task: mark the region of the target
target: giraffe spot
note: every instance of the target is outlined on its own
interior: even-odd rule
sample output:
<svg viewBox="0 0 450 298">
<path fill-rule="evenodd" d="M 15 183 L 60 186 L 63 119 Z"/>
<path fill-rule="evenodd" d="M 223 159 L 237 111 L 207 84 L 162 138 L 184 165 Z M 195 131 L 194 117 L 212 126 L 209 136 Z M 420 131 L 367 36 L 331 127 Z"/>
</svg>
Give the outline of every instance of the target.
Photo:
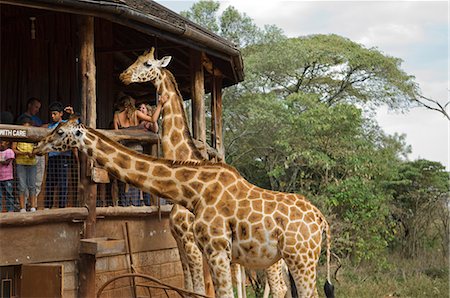
<svg viewBox="0 0 450 298">
<path fill-rule="evenodd" d="M 84 141 L 85 145 L 90 146 L 92 145 L 92 142 L 90 140 L 86 139 Z"/>
<path fill-rule="evenodd" d="M 101 139 L 98 139 L 98 141 L 96 145 L 96 148 L 101 151 L 102 151 L 106 154 L 111 154 L 116 152 L 117 150 L 111 146 Z"/>
<path fill-rule="evenodd" d="M 176 117 L 173 118 L 174 122 L 174 125 L 177 129 L 182 130 L 184 127 L 184 122 L 182 117 L 180 116 Z"/>
<path fill-rule="evenodd" d="M 295 238 L 296 237 L 290 236 L 286 236 L 285 239 L 285 244 L 286 246 L 290 246 L 294 247 L 296 245 L 297 241 Z"/>
<path fill-rule="evenodd" d="M 97 163 L 101 166 L 105 166 L 108 161 L 109 161 L 106 157 L 102 156 L 97 156 L 96 159 Z"/>
<path fill-rule="evenodd" d="M 241 192 L 245 192 L 246 195 L 250 189 L 247 184 L 241 181 L 240 180 L 237 184 L 237 186 L 240 190 Z"/>
<path fill-rule="evenodd" d="M 221 200 L 217 203 L 216 207 L 224 217 L 228 217 L 233 216 L 236 208 L 236 202 L 233 200 Z"/>
<path fill-rule="evenodd" d="M 228 171 L 224 171 L 220 173 L 219 177 L 219 181 L 226 187 L 232 183 L 236 180 L 236 177 Z"/>
<path fill-rule="evenodd" d="M 215 225 L 211 225 L 209 228 L 210 232 L 210 235 L 214 237 L 219 237 L 224 235 L 224 232 L 222 227 L 219 227 Z"/>
<path fill-rule="evenodd" d="M 129 173 L 126 177 L 127 178 L 131 181 L 128 183 L 130 183 L 134 185 L 139 188 L 143 188 L 142 187 L 147 178 L 147 176 L 140 174 L 133 173 Z"/>
<path fill-rule="evenodd" d="M 263 216 L 262 215 L 261 213 L 252 212 L 249 216 L 248 219 L 250 223 L 256 223 L 262 221 Z"/>
<path fill-rule="evenodd" d="M 163 193 L 168 193 L 174 190 L 175 189 L 177 189 L 177 187 L 176 183 L 171 180 L 157 180 L 153 182 L 153 186 L 157 188 Z"/>
<path fill-rule="evenodd" d="M 307 223 L 313 222 L 315 221 L 315 217 L 313 213 L 311 212 L 307 212 L 304 217 L 304 221 Z"/>
<path fill-rule="evenodd" d="M 177 179 L 182 182 L 188 181 L 192 179 L 195 176 L 196 172 L 197 171 L 185 169 L 181 169 L 177 171 L 176 171 L 175 175 L 176 179 Z"/>
<path fill-rule="evenodd" d="M 93 143 L 93 141 L 94 143 L 96 139 L 95 136 L 94 136 L 90 134 L 86 134 L 85 137 L 85 141 L 88 140 Z"/>
<path fill-rule="evenodd" d="M 175 132 L 174 130 L 170 136 L 170 140 L 172 144 L 173 146 L 174 144 L 174 146 L 179 144 L 182 138 L 182 136 L 180 132 L 175 130 Z"/>
<path fill-rule="evenodd" d="M 256 199 L 261 197 L 261 194 L 258 192 L 254 190 L 251 190 L 248 196 L 249 199 Z"/>
<path fill-rule="evenodd" d="M 282 214 L 287 215 L 288 215 L 289 211 L 288 213 L 288 206 L 281 202 L 279 203 L 278 204 L 277 210 Z"/>
<path fill-rule="evenodd" d="M 262 225 L 260 224 L 255 224 L 251 226 L 252 235 L 252 239 L 256 239 L 259 243 L 261 243 L 265 241 L 265 230 L 264 230 Z"/>
<path fill-rule="evenodd" d="M 253 200 L 251 201 L 252 209 L 257 212 L 262 212 L 262 207 L 263 209 L 262 202 L 261 200 Z"/>
<path fill-rule="evenodd" d="M 194 191 L 188 186 L 182 185 L 182 192 L 184 197 L 187 198 L 192 198 L 196 195 Z"/>
<path fill-rule="evenodd" d="M 271 230 L 275 227 L 275 223 L 271 217 L 270 216 L 266 216 L 265 218 L 264 216 L 264 225 L 265 229 L 270 231 Z"/>
<path fill-rule="evenodd" d="M 277 204 L 275 201 L 264 201 L 264 213 L 267 214 L 271 214 L 275 211 Z M 264 197 L 264 194 L 263 195 Z"/>
<path fill-rule="evenodd" d="M 236 184 L 233 184 L 227 188 L 230 193 L 234 196 L 238 198 L 239 198 L 238 188 L 237 188 Z"/>
<path fill-rule="evenodd" d="M 93 149 L 92 148 L 88 148 L 87 151 L 87 155 L 90 157 L 94 156 L 93 155 Z"/>
<path fill-rule="evenodd" d="M 217 200 L 222 190 L 222 186 L 218 183 L 214 183 L 214 184 L 207 186 L 203 193 L 202 194 L 204 200 L 206 204 L 210 205 L 214 204 Z"/>
<path fill-rule="evenodd" d="M 215 216 L 216 215 L 216 211 L 211 207 L 207 207 L 202 213 L 202 219 L 206 222 L 211 222 Z"/>
<path fill-rule="evenodd" d="M 251 211 L 247 208 L 243 208 L 239 207 L 237 212 L 236 215 L 238 219 L 242 220 L 246 220 L 250 212 Z"/>
<path fill-rule="evenodd" d="M 196 193 L 200 193 L 202 191 L 204 184 L 199 182 L 194 181 L 194 182 L 189 183 L 189 185 Z"/>
<path fill-rule="evenodd" d="M 192 157 L 190 157 L 191 152 L 189 148 L 186 144 L 185 144 L 184 143 L 177 147 L 176 152 L 176 159 L 179 160 L 188 160 Z"/>
<path fill-rule="evenodd" d="M 121 174 L 118 170 L 114 168 L 111 168 L 107 170 L 111 173 L 111 175 L 119 179 L 121 178 Z M 98 159 L 97 160 L 98 162 Z"/>
<path fill-rule="evenodd" d="M 215 172 L 204 171 L 199 173 L 198 178 L 199 180 L 205 182 L 209 182 L 213 180 L 217 175 L 217 173 Z"/>
<path fill-rule="evenodd" d="M 262 193 L 262 198 L 265 200 L 274 200 L 275 196 L 273 194 L 269 193 L 266 191 Z"/>
<path fill-rule="evenodd" d="M 308 226 L 305 224 L 301 224 L 300 228 L 300 232 L 304 240 L 305 239 L 309 239 L 310 235 L 310 232 Z"/>
<path fill-rule="evenodd" d="M 135 167 L 136 171 L 142 172 L 146 172 L 145 173 L 149 171 L 149 164 L 146 162 L 142 162 L 144 161 L 137 160 L 135 164 Z"/>
<path fill-rule="evenodd" d="M 248 240 L 250 237 L 250 228 L 248 224 L 249 223 L 244 222 L 240 222 L 238 223 L 238 227 L 237 229 L 238 235 L 237 235 L 239 240 Z"/>
<path fill-rule="evenodd" d="M 123 153 L 119 152 L 115 158 L 116 160 L 120 160 L 124 166 L 125 167 L 126 165 L 128 169 L 129 168 L 131 164 L 131 156 Z"/>
<path fill-rule="evenodd" d="M 308 205 L 307 207 L 306 201 L 302 200 L 298 200 L 296 203 L 296 205 L 303 211 L 307 211 L 308 209 Z"/>
<path fill-rule="evenodd" d="M 289 215 L 291 219 L 301 219 L 303 215 L 303 214 L 299 209 L 297 206 L 291 206 L 289 209 Z"/>
<path fill-rule="evenodd" d="M 253 250 L 257 248 L 257 246 L 258 246 L 256 242 L 252 241 L 248 242 L 250 243 L 245 243 L 241 244 L 241 246 L 246 254 L 250 254 Z"/>
<path fill-rule="evenodd" d="M 162 178 L 166 177 L 170 177 L 171 175 L 171 171 L 165 167 L 163 166 L 155 166 L 152 172 L 152 174 L 153 176 Z"/>
<path fill-rule="evenodd" d="M 287 226 L 288 222 L 288 218 L 282 214 L 277 211 L 276 212 L 274 215 L 275 222 L 280 226 L 281 226 L 283 230 L 285 230 Z"/>
<path fill-rule="evenodd" d="M 240 199 L 239 202 L 239 207 L 242 208 L 249 208 L 251 204 L 251 202 L 249 200 L 245 199 Z"/>
</svg>

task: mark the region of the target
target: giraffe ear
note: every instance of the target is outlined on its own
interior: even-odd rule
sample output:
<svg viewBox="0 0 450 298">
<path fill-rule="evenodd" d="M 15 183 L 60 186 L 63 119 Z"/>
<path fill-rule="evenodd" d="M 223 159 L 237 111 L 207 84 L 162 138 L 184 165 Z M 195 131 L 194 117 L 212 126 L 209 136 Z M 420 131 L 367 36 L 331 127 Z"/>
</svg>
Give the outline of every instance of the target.
<svg viewBox="0 0 450 298">
<path fill-rule="evenodd" d="M 171 56 L 167 56 L 163 57 L 160 61 L 160 66 L 162 67 L 166 67 L 170 62 L 172 58 Z"/>
</svg>

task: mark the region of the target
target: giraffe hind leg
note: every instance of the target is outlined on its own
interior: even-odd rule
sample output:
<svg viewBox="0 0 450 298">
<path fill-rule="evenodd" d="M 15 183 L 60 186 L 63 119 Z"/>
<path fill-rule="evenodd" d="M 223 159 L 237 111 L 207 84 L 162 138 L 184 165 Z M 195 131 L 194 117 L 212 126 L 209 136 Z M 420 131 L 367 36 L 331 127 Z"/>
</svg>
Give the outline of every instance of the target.
<svg viewBox="0 0 450 298">
<path fill-rule="evenodd" d="M 316 261 L 315 259 L 303 261 L 302 260 L 300 255 L 293 257 L 288 257 L 284 259 L 286 263 L 295 283 L 297 289 L 298 297 L 304 298 L 319 297 L 316 286 Z"/>
</svg>

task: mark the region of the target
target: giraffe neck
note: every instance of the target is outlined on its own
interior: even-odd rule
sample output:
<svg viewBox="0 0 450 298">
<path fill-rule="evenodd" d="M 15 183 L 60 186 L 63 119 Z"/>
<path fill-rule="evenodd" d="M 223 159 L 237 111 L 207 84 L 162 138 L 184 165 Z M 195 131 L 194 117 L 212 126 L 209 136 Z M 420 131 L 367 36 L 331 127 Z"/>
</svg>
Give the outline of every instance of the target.
<svg viewBox="0 0 450 298">
<path fill-rule="evenodd" d="M 169 100 L 164 104 L 162 126 L 162 147 L 165 158 L 176 160 L 190 160 L 194 161 L 203 160 L 202 154 L 197 148 L 194 143 L 190 133 L 186 116 L 184 111 L 182 97 L 172 73 L 169 71 L 164 69 L 160 77 L 155 80 L 155 85 L 159 94 L 166 94 L 169 96 Z"/>
<path fill-rule="evenodd" d="M 186 166 L 188 169 L 186 173 L 183 172 L 183 164 L 179 162 L 163 159 L 157 159 L 147 155 L 141 154 L 129 149 L 124 146 L 113 141 L 99 132 L 91 128 L 86 128 L 85 135 L 78 149 L 82 151 L 95 160 L 99 166 L 103 167 L 114 176 L 120 180 L 143 190 L 168 199 L 185 207 L 191 211 L 198 201 L 202 187 L 196 183 L 188 180 L 178 179 L 177 171 L 192 177 L 196 175 L 199 170 L 194 166 Z M 186 196 L 186 191 L 191 192 Z"/>
</svg>

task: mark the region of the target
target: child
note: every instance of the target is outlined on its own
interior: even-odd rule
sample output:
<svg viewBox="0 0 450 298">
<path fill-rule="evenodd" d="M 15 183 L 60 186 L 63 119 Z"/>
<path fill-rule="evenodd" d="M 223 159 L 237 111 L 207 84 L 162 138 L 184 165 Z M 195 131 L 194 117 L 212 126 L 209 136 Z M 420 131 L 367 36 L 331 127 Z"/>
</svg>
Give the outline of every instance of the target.
<svg viewBox="0 0 450 298">
<path fill-rule="evenodd" d="M 26 212 L 25 203 L 25 194 L 27 190 L 29 195 L 31 207 L 30 209 L 31 213 L 36 211 L 37 203 L 36 191 L 37 161 L 34 155 L 32 155 L 33 147 L 33 143 L 17 142 L 19 143 L 13 143 L 12 148 L 16 156 L 16 172 L 18 179 L 19 184 L 18 185 L 19 196 L 20 212 Z M 25 116 L 20 119 L 18 125 L 31 126 L 33 123 L 32 117 Z"/>
<path fill-rule="evenodd" d="M 3 202 L 2 193 L 5 192 L 6 200 L 6 208 L 8 212 L 14 212 L 13 182 L 13 161 L 15 157 L 14 151 L 9 148 L 9 142 L 4 140 L 0 140 L 0 213 L 3 209 L 2 202 Z"/>
<path fill-rule="evenodd" d="M 144 120 L 140 122 L 139 126 L 140 128 L 144 128 L 155 133 L 159 132 L 158 131 L 158 123 L 156 122 L 152 122 Z M 143 103 L 142 102 L 139 106 L 139 111 L 151 117 L 153 116 L 154 112 L 154 111 L 150 105 Z"/>
</svg>

